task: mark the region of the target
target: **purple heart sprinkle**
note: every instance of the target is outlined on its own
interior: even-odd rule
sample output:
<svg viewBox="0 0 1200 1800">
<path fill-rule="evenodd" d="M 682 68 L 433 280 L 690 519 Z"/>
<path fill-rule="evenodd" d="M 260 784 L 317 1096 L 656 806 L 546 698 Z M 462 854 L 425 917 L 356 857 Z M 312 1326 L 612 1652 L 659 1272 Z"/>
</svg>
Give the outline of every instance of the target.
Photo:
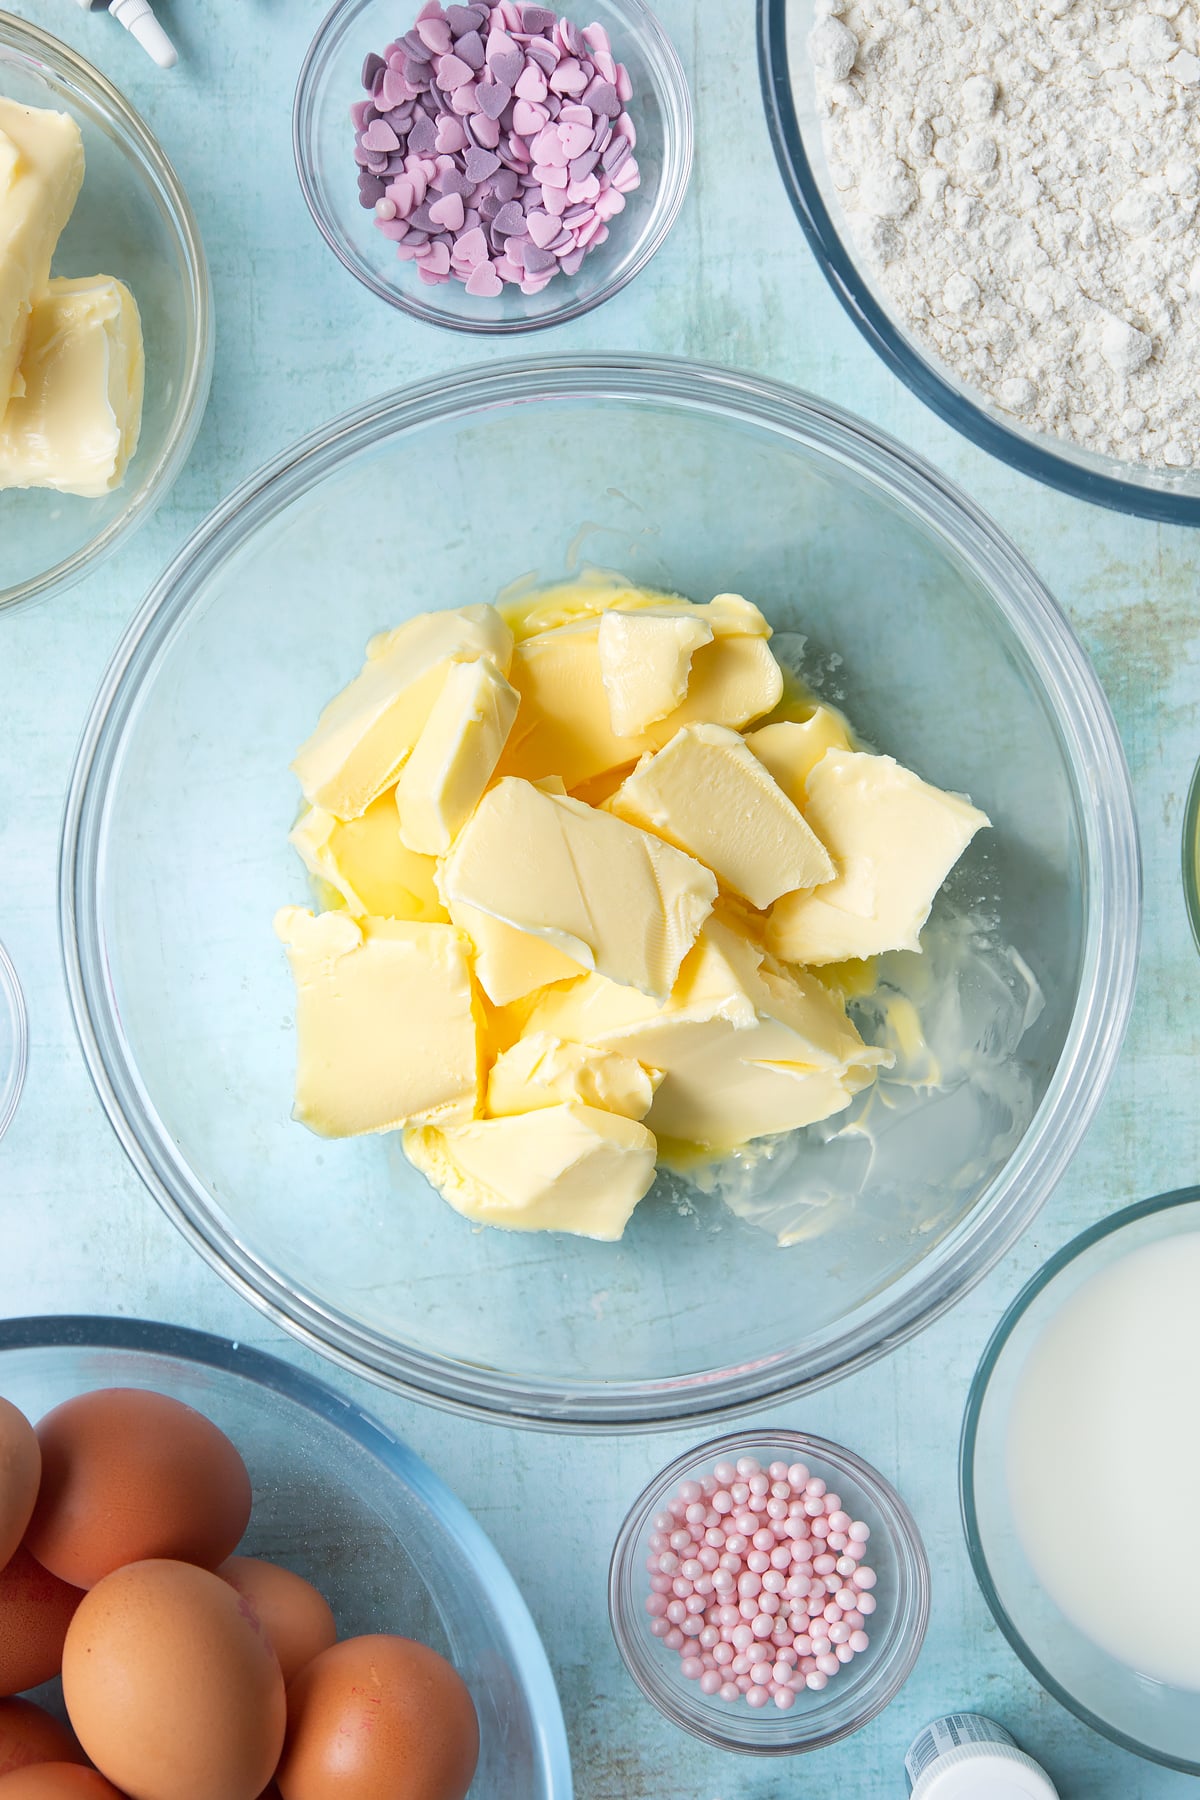
<svg viewBox="0 0 1200 1800">
<path fill-rule="evenodd" d="M 501 203 L 493 194 L 484 194 L 475 204 L 482 221 L 489 224 L 493 222 L 501 209 Z"/>
<path fill-rule="evenodd" d="M 472 182 L 478 183 L 486 180 L 500 168 L 500 158 L 490 151 L 473 145 L 465 154 L 465 172 Z"/>
<path fill-rule="evenodd" d="M 372 90 L 377 76 L 383 72 L 387 66 L 383 58 L 372 52 L 365 59 L 362 70 L 361 85 L 368 93 Z"/>
<path fill-rule="evenodd" d="M 439 222 L 431 217 L 429 202 L 423 202 L 420 206 L 416 207 L 410 215 L 409 223 L 420 230 L 431 233 L 436 231 Z"/>
<path fill-rule="evenodd" d="M 408 139 L 408 148 L 410 153 L 418 155 L 432 154 L 436 152 L 437 131 L 432 119 L 425 114 L 414 121 Z"/>
<path fill-rule="evenodd" d="M 454 47 L 454 53 L 476 72 L 483 70 L 485 59 L 485 52 L 482 38 L 478 30 L 472 30 L 457 40 Z"/>
<path fill-rule="evenodd" d="M 525 213 L 517 201 L 511 200 L 501 206 L 493 221 L 494 231 L 506 237 L 517 235 L 524 232 L 526 227 Z"/>
<path fill-rule="evenodd" d="M 523 31 L 533 34 L 540 34 L 551 31 L 557 22 L 555 13 L 551 10 L 537 5 L 522 5 L 520 9 L 521 24 Z"/>
<path fill-rule="evenodd" d="M 487 117 L 493 120 L 498 120 L 511 99 L 511 88 L 493 80 L 481 82 L 477 90 L 477 104 L 480 111 Z"/>
<path fill-rule="evenodd" d="M 527 46 L 527 57 L 539 67 L 544 75 L 551 73 L 557 65 L 559 58 L 556 47 L 551 43 L 543 39 L 536 39 Z"/>
<path fill-rule="evenodd" d="M 407 33 L 400 41 L 407 53 L 409 58 L 418 62 L 426 63 L 431 60 L 431 52 L 415 30 Z"/>
<path fill-rule="evenodd" d="M 587 55 L 589 47 L 580 30 L 573 22 L 563 20 L 563 39 L 570 54 L 577 58 L 582 58 Z"/>
<path fill-rule="evenodd" d="M 359 191 L 360 203 L 364 208 L 373 210 L 378 200 L 385 196 L 385 184 L 380 178 L 369 174 L 364 170 L 359 177 Z"/>
<path fill-rule="evenodd" d="M 524 55 L 518 47 L 510 50 L 500 52 L 488 58 L 488 67 L 493 79 L 505 85 L 511 90 L 523 71 L 525 64 Z"/>
<path fill-rule="evenodd" d="M 583 180 L 592 173 L 599 159 L 599 153 L 593 149 L 574 159 L 568 164 L 570 177 L 572 183 Z"/>
<path fill-rule="evenodd" d="M 556 266 L 558 260 L 551 250 L 541 248 L 531 242 L 526 244 L 523 254 L 523 266 L 528 273 L 540 273 Z"/>
<path fill-rule="evenodd" d="M 504 203 L 514 200 L 520 186 L 520 178 L 514 170 L 502 168 L 496 175 L 492 184 L 492 190 L 500 200 Z"/>
</svg>

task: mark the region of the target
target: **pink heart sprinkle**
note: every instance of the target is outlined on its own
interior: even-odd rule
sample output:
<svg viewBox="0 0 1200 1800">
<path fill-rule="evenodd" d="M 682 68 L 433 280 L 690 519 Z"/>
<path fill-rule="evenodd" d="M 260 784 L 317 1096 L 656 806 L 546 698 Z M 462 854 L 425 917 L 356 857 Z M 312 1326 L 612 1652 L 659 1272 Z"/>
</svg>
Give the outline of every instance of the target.
<svg viewBox="0 0 1200 1800">
<path fill-rule="evenodd" d="M 549 80 L 549 86 L 552 92 L 569 95 L 578 95 L 584 92 L 591 78 L 590 70 L 586 72 L 574 57 L 566 57 L 558 66 Z"/>
<path fill-rule="evenodd" d="M 544 75 L 536 64 L 529 63 L 515 85 L 514 92 L 517 98 L 533 103 L 539 103 L 546 98 L 548 91 L 547 83 Z"/>
<path fill-rule="evenodd" d="M 462 59 L 452 54 L 441 56 L 436 64 L 438 84 L 446 93 L 461 87 L 466 83 L 472 81 L 474 72 Z"/>
<path fill-rule="evenodd" d="M 449 95 L 451 106 L 455 114 L 464 117 L 474 114 L 477 110 L 477 87 L 475 81 L 469 81 L 454 89 Z"/>
<path fill-rule="evenodd" d="M 453 254 L 456 263 L 473 268 L 487 261 L 487 243 L 482 228 L 476 227 L 465 232 L 456 242 Z"/>
<path fill-rule="evenodd" d="M 468 141 L 467 132 L 457 117 L 443 115 L 437 126 L 436 148 L 439 153 L 450 154 L 464 149 Z"/>
<path fill-rule="evenodd" d="M 590 138 L 594 131 L 596 121 L 590 108 L 585 105 L 574 103 L 567 103 L 561 107 L 557 122 L 560 126 L 569 124 L 586 126 Z"/>
<path fill-rule="evenodd" d="M 429 206 L 429 216 L 434 223 L 445 227 L 452 232 L 457 232 L 462 228 L 465 217 L 465 205 L 461 195 L 451 192 Z"/>
<path fill-rule="evenodd" d="M 426 247 L 426 253 L 418 258 L 422 265 L 440 275 L 448 275 L 450 271 L 450 252 L 446 244 L 439 242 L 431 242 Z"/>
<path fill-rule="evenodd" d="M 578 124 L 560 124 L 555 128 L 568 162 L 585 153 L 591 146 L 594 128 L 590 124 L 587 128 Z"/>
<path fill-rule="evenodd" d="M 595 200 L 599 193 L 599 181 L 593 173 L 581 181 L 569 183 L 566 191 L 568 201 L 571 205 L 589 204 Z"/>
<path fill-rule="evenodd" d="M 482 147 L 493 150 L 498 149 L 501 133 L 501 129 L 498 121 L 490 118 L 483 113 L 471 114 L 471 125 L 475 141 Z"/>
<path fill-rule="evenodd" d="M 413 181 L 409 177 L 399 176 L 386 189 L 387 197 L 395 204 L 398 214 L 406 218 L 417 204 Z"/>
<path fill-rule="evenodd" d="M 569 170 L 564 166 L 556 166 L 540 164 L 534 164 L 533 174 L 536 181 L 543 186 L 565 190 L 569 182 Z"/>
<path fill-rule="evenodd" d="M 566 197 L 565 189 L 560 189 L 544 184 L 541 189 L 542 205 L 546 212 L 557 219 L 565 212 L 568 203 Z"/>
<path fill-rule="evenodd" d="M 417 34 L 426 47 L 436 54 L 442 54 L 449 51 L 452 39 L 449 23 L 443 18 L 432 17 L 418 22 L 416 28 Z"/>
<path fill-rule="evenodd" d="M 490 262 L 483 261 L 473 269 L 465 284 L 466 292 L 475 297 L 496 297 L 502 292 L 503 282 Z"/>
<path fill-rule="evenodd" d="M 544 211 L 534 209 L 529 212 L 526 220 L 528 233 L 534 243 L 540 248 L 545 248 L 558 234 L 559 227 L 556 219 Z"/>
<path fill-rule="evenodd" d="M 398 137 L 386 120 L 379 118 L 372 122 L 363 136 L 363 145 L 369 151 L 379 155 L 388 155 L 400 148 Z"/>
<path fill-rule="evenodd" d="M 522 98 L 514 103 L 512 118 L 513 127 L 521 136 L 532 137 L 546 127 L 549 121 L 549 115 L 544 107 Z"/>
</svg>

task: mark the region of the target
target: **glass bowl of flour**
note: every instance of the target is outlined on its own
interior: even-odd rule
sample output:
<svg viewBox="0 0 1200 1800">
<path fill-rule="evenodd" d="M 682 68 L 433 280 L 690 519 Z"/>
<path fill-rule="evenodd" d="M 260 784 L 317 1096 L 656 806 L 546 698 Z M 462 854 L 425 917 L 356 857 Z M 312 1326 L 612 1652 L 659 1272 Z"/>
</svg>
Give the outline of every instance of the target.
<svg viewBox="0 0 1200 1800">
<path fill-rule="evenodd" d="M 1200 1477 L 1200 1442 L 1194 1428 L 1194 1396 L 1200 1376 L 1200 1315 L 1194 1301 L 1200 1274 L 1200 1189 L 1191 1187 L 1128 1207 L 1088 1229 L 1052 1257 L 1011 1304 L 985 1351 L 971 1388 L 963 1430 L 960 1469 L 963 1517 L 973 1569 L 997 1623 L 1035 1678 L 1079 1719 L 1127 1749 L 1186 1773 L 1200 1776 L 1200 1564 L 1195 1497 Z"/>
<path fill-rule="evenodd" d="M 986 450 L 1038 480 L 1115 509 L 1179 523 L 1200 524 L 1200 59 L 1200 8 L 1190 0 L 1171 16 L 1128 0 L 1097 11 L 1078 0 L 1055 0 L 1035 10 L 1019 0 L 985 0 L 965 11 L 946 0 L 759 0 L 760 58 L 765 102 L 779 165 L 807 239 L 834 290 L 877 353 L 928 406 Z"/>
</svg>

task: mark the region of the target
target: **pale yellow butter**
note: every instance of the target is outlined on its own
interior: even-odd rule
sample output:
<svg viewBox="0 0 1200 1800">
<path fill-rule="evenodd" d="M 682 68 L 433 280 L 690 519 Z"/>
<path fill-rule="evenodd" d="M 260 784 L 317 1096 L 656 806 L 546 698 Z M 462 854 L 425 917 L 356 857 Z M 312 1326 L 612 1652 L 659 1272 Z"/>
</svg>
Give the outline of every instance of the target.
<svg viewBox="0 0 1200 1800">
<path fill-rule="evenodd" d="M 916 951 L 935 896 L 976 832 L 990 823 L 985 815 L 963 798 L 932 787 L 891 758 L 831 749 L 811 771 L 806 782 L 805 815 L 829 850 L 838 871 L 835 880 L 813 891 L 783 896 L 772 908 L 767 935 L 768 948 L 785 960 L 816 966 L 898 950 Z"/>
<path fill-rule="evenodd" d="M 488 999 L 497 1007 L 507 1006 L 546 985 L 584 974 L 582 965 L 565 954 L 556 945 L 461 902 L 450 901 L 449 917 L 469 938 L 474 949 L 476 978 Z"/>
<path fill-rule="evenodd" d="M 390 790 L 377 799 L 356 819 L 343 821 L 320 808 L 307 808 L 288 839 L 312 875 L 340 897 L 351 915 L 446 923 L 448 918 L 435 885 L 436 860 L 409 850 L 401 841 L 394 797 Z"/>
<path fill-rule="evenodd" d="M 492 661 L 483 659 L 452 665 L 412 752 L 401 771 L 395 794 L 401 838 L 410 850 L 436 856 L 444 854 L 476 806 L 494 771 L 517 714 L 519 696 Z"/>
<path fill-rule="evenodd" d="M 560 1231 L 604 1241 L 619 1240 L 634 1209 L 654 1182 L 657 1142 L 646 1126 L 614 1113 L 571 1102 L 511 1117 L 490 1119 L 444 1129 L 427 1128 L 405 1131 L 404 1150 L 456 1211 L 480 1223 L 512 1230 Z"/>
<path fill-rule="evenodd" d="M 803 810 L 806 800 L 805 786 L 809 773 L 831 748 L 852 751 L 855 746 L 846 721 L 837 709 L 819 704 L 807 719 L 798 722 L 784 721 L 766 725 L 748 733 L 744 741 L 794 805 Z"/>
<path fill-rule="evenodd" d="M 606 804 L 615 815 L 656 834 L 705 863 L 728 889 L 763 910 L 782 894 L 832 881 L 836 870 L 826 850 L 801 813 L 737 733 L 721 726 L 697 724 L 682 727 L 663 749 L 641 762 Z"/>
<path fill-rule="evenodd" d="M 439 888 L 448 907 L 465 904 L 546 941 L 577 963 L 663 1000 L 670 993 L 681 963 L 716 900 L 717 884 L 709 870 L 659 839 L 608 814 L 514 778 L 503 778 L 487 793 L 440 867 Z"/>
<path fill-rule="evenodd" d="M 697 648 L 692 658 L 685 698 L 677 708 L 636 735 L 622 738 L 614 730 L 600 659 L 598 623 L 593 617 L 518 642 L 508 676 L 521 695 L 521 710 L 499 766 L 499 773 L 533 779 L 557 773 L 571 790 L 664 745 L 683 724 L 702 721 L 740 727 L 772 710 L 783 692 L 783 677 L 764 635 L 714 633 L 712 641 Z"/>
<path fill-rule="evenodd" d="M 706 621 L 662 609 L 626 612 L 608 611 L 600 616 L 596 636 L 601 677 L 607 696 L 611 728 L 618 737 L 634 737 L 678 708 L 686 696 L 693 657 L 697 649 L 713 641 L 713 629 Z"/>
<path fill-rule="evenodd" d="M 127 287 L 109 276 L 76 280 L 54 279 L 34 303 L 20 364 L 22 393 L 14 396 L 0 416 L 0 488 L 46 488 L 87 498 L 99 498 L 121 485 L 140 435 L 144 387 L 144 361 L 141 323 L 137 305 Z"/>
<path fill-rule="evenodd" d="M 839 1000 L 815 978 L 774 965 L 764 952 L 715 917 L 705 925 L 666 1005 L 655 1006 L 645 996 L 594 975 L 544 995 L 532 1010 L 525 1030 L 616 1050 L 665 1074 L 645 1121 L 658 1135 L 720 1149 L 809 1124 L 844 1109 L 888 1057 L 862 1041 Z"/>
<path fill-rule="evenodd" d="M 339 1137 L 386 1131 L 417 1123 L 456 1123 L 472 1118 L 479 1110 L 481 1080 L 478 1013 L 472 990 L 467 943 L 452 926 L 367 918 L 357 921 L 344 913 L 314 914 L 291 906 L 276 915 L 275 930 L 286 947 L 296 989 L 297 1069 L 294 1117 L 320 1136 Z"/>
<path fill-rule="evenodd" d="M 525 1036 L 495 1059 L 488 1080 L 486 1106 L 492 1116 L 514 1115 L 558 1104 L 577 1102 L 639 1120 L 647 1114 L 663 1075 L 618 1052 L 570 1042 L 540 1032 Z"/>
<path fill-rule="evenodd" d="M 505 675 L 512 656 L 512 634 L 493 607 L 483 605 L 420 615 L 396 630 L 371 640 L 363 670 L 322 712 L 316 729 L 291 764 L 307 800 L 346 820 L 360 815 L 374 799 L 397 780 L 398 772 L 413 749 L 442 690 L 449 668 L 456 663 L 487 657 Z"/>
<path fill-rule="evenodd" d="M 84 150 L 79 126 L 69 115 L 51 110 L 32 108 L 0 95 L 0 412 L 21 388 L 19 369 L 34 299 L 47 287 L 54 250 L 71 214 L 84 178 Z"/>
</svg>

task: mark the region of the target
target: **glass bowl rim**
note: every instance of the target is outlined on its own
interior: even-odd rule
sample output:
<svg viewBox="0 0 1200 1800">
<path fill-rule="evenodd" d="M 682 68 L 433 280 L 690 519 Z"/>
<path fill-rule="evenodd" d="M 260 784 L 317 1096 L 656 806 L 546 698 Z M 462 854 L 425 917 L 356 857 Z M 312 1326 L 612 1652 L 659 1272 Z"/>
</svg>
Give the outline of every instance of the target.
<svg viewBox="0 0 1200 1800">
<path fill-rule="evenodd" d="M 1200 869 L 1197 864 L 1200 853 L 1200 760 L 1198 760 L 1191 779 L 1185 806 L 1182 836 L 1182 871 L 1184 895 L 1189 922 L 1196 947 L 1200 951 Z"/>
<path fill-rule="evenodd" d="M 572 1800 L 573 1782 L 566 1731 L 556 1684 L 543 1643 L 523 1595 L 491 1539 L 463 1502 L 406 1442 L 356 1402 L 294 1364 L 240 1341 L 166 1322 L 102 1315 L 26 1315 L 0 1320 L 0 1372 L 6 1352 L 42 1349 L 102 1349 L 165 1357 L 234 1376 L 275 1393 L 340 1430 L 411 1491 L 461 1544 L 472 1569 L 482 1574 L 492 1603 L 512 1638 L 522 1682 L 530 1700 L 531 1733 L 549 1794 L 556 1800 Z"/>
<path fill-rule="evenodd" d="M 1010 1338 L 1026 1313 L 1063 1271 L 1097 1244 L 1145 1218 L 1200 1202 L 1199 1185 L 1177 1189 L 1128 1205 L 1079 1232 L 1042 1264 L 1009 1304 L 987 1342 L 971 1382 L 961 1431 L 959 1454 L 959 1501 L 966 1547 L 973 1572 L 992 1617 L 1016 1655 L 1045 1691 L 1081 1722 L 1120 1747 L 1144 1759 L 1192 1775 L 1200 1774 L 1200 1756 L 1186 1760 L 1156 1749 L 1112 1725 L 1081 1702 L 1043 1665 L 1011 1618 L 992 1580 L 987 1554 L 978 1527 L 975 1499 L 974 1462 L 982 1411 L 990 1381 Z"/>
<path fill-rule="evenodd" d="M 330 37 L 344 18 L 364 10 L 374 0 L 335 0 L 309 45 L 297 79 L 292 116 L 292 145 L 296 173 L 305 205 L 321 236 L 342 266 L 366 289 L 396 309 L 431 325 L 477 337 L 511 337 L 549 328 L 583 316 L 624 289 L 653 259 L 673 229 L 690 185 L 694 156 L 695 124 L 690 87 L 676 47 L 646 0 L 612 0 L 630 13 L 630 28 L 651 45 L 662 76 L 657 84 L 664 115 L 664 181 L 659 195 L 630 265 L 587 298 L 571 299 L 539 316 L 490 321 L 446 314 L 423 302 L 419 291 L 391 286 L 346 252 L 315 188 L 311 172 L 311 122 L 315 96 Z"/>
<path fill-rule="evenodd" d="M 783 1756 L 825 1749 L 864 1728 L 890 1705 L 913 1672 L 926 1636 L 931 1608 L 931 1576 L 927 1553 L 915 1516 L 889 1480 L 875 1467 L 846 1446 L 812 1433 L 770 1426 L 757 1429 L 750 1427 L 707 1441 L 680 1455 L 648 1481 L 631 1505 L 618 1530 L 609 1564 L 608 1603 L 610 1629 L 626 1670 L 644 1696 L 672 1723 L 715 1747 L 742 1754 Z M 668 1684 L 658 1685 L 627 1655 L 626 1642 L 639 1622 L 628 1622 L 620 1589 L 631 1558 L 636 1555 L 641 1522 L 654 1499 L 704 1461 L 775 1445 L 852 1477 L 887 1514 L 890 1552 L 898 1539 L 908 1564 L 913 1612 L 905 1646 L 889 1676 L 856 1715 L 839 1727 L 774 1743 L 751 1744 L 729 1737 L 715 1725 L 706 1729 L 669 1698 Z M 800 1727 L 804 1715 L 783 1715 Z"/>
<path fill-rule="evenodd" d="M 838 408 L 761 377 L 675 359 L 611 356 L 541 357 L 470 367 L 370 401 L 297 442 L 243 483 L 191 536 L 139 607 L 110 660 L 80 740 L 64 811 L 59 861 L 60 946 L 76 1030 L 94 1086 L 119 1140 L 147 1188 L 196 1250 L 246 1299 L 292 1335 L 352 1372 L 450 1409 L 553 1430 L 674 1429 L 699 1417 L 720 1418 L 801 1388 L 814 1389 L 881 1356 L 938 1317 L 975 1285 L 1029 1223 L 1061 1175 L 1099 1102 L 1115 1064 L 1132 1002 L 1140 925 L 1140 861 L 1129 776 L 1110 707 L 1070 623 L 1022 555 L 970 499 L 902 445 Z M 374 443 L 495 406 L 565 398 L 669 403 L 743 421 L 759 430 L 814 445 L 914 512 L 974 567 L 1051 695 L 1066 682 L 1071 712 L 1058 715 L 1082 808 L 1088 807 L 1094 769 L 1106 768 L 1112 790 L 1083 814 L 1088 861 L 1108 868 L 1107 884 L 1084 883 L 1084 943 L 1079 992 L 1063 1050 L 1037 1114 L 985 1199 L 950 1233 L 951 1252 L 888 1307 L 845 1329 L 818 1353 L 776 1355 L 734 1375 L 703 1373 L 653 1382 L 573 1384 L 485 1369 L 381 1340 L 296 1288 L 244 1252 L 231 1232 L 214 1232 L 194 1181 L 178 1178 L 167 1144 L 150 1120 L 104 989 L 104 955 L 94 894 L 103 839 L 108 776 L 144 678 L 228 545 L 241 545 L 281 502 L 289 504 L 350 455 Z"/>
<path fill-rule="evenodd" d="M 786 18 L 789 0 L 757 0 L 760 87 L 774 154 L 787 193 L 818 267 L 864 338 L 889 370 L 943 421 L 992 456 L 1026 476 L 1076 498 L 1139 517 L 1183 525 L 1200 526 L 1200 492 L 1189 495 L 1152 488 L 1076 466 L 1068 458 L 1027 442 L 969 395 L 956 393 L 928 362 L 914 352 L 890 320 L 837 232 L 812 173 L 796 111 L 790 75 Z"/>
<path fill-rule="evenodd" d="M 7 1015 L 13 1034 L 12 1056 L 9 1070 L 0 1088 L 0 1140 L 4 1137 L 15 1116 L 23 1090 L 28 1064 L 28 1017 L 23 992 L 13 963 L 4 945 L 0 942 L 0 1009 Z"/>
<path fill-rule="evenodd" d="M 66 588 L 102 562 L 135 529 L 147 519 L 181 473 L 200 429 L 211 382 L 215 349 L 212 323 L 213 299 L 206 255 L 194 211 L 176 172 L 149 126 L 117 88 L 97 69 L 71 47 L 36 25 L 0 10 L 0 48 L 9 47 L 44 62 L 53 75 L 85 89 L 109 117 L 127 148 L 131 148 L 158 190 L 181 242 L 188 281 L 194 334 L 186 378 L 181 387 L 154 478 L 86 545 L 48 570 L 0 593 L 0 611 Z"/>
</svg>

